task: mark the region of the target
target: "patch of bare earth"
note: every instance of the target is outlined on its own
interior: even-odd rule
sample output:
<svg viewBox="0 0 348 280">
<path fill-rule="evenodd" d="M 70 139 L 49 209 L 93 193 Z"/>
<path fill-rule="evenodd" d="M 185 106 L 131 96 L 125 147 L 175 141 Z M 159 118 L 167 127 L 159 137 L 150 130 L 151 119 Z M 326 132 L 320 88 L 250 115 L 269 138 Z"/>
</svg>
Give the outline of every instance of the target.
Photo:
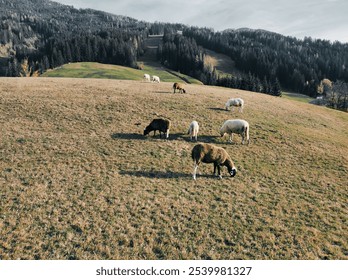
<svg viewBox="0 0 348 280">
<path fill-rule="evenodd" d="M 206 86 L 186 85 L 188 94 L 172 94 L 172 83 L 157 84 L 133 81 L 77 79 L 23 78 L 0 78 L 0 259 L 348 259 L 347 187 L 348 155 L 348 114 L 289 100 L 243 91 Z M 212 176 L 213 165 L 200 165 L 196 182 L 192 178 L 193 163 L 189 155 L 194 144 L 185 133 L 192 119 L 200 123 L 199 141 L 213 143 L 226 148 L 238 169 L 236 177 L 230 178 L 224 168 L 222 181 Z M 219 128 L 224 121 L 232 118 L 244 118 L 250 123 L 251 145 L 241 145 L 239 136 L 234 137 L 235 143 L 231 144 L 217 135 Z M 170 140 L 142 136 L 143 129 L 156 116 L 167 116 L 172 122 Z M 224 104 L 228 98 L 238 96 L 245 100 L 246 105 L 243 113 L 224 111 Z"/>
</svg>

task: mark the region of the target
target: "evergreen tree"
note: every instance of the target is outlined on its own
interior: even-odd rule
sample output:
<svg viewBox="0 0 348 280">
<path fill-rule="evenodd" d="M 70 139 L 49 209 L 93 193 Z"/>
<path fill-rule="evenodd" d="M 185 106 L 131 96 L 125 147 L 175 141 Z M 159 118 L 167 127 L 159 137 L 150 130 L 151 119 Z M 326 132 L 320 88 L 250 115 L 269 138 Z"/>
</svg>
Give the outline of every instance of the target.
<svg viewBox="0 0 348 280">
<path fill-rule="evenodd" d="M 277 77 L 274 77 L 272 80 L 271 90 L 271 94 L 274 96 L 278 96 L 281 97 L 282 95 L 281 89 L 279 81 Z"/>
</svg>

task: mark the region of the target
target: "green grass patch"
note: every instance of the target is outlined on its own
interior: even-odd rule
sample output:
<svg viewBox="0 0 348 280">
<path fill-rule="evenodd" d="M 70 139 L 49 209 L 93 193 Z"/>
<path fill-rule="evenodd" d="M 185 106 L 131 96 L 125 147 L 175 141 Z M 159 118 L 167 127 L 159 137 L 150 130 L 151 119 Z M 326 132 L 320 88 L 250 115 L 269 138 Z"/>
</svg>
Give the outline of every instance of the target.
<svg viewBox="0 0 348 280">
<path fill-rule="evenodd" d="M 190 83 L 195 84 L 203 84 L 199 81 L 189 76 L 173 71 L 167 69 L 163 67 L 152 65 L 144 65 L 143 70 L 133 69 L 133 68 L 116 65 L 103 64 L 99 63 L 89 62 L 83 62 L 79 63 L 74 63 L 66 64 L 62 66 L 52 70 L 45 72 L 41 77 L 54 77 L 77 78 L 92 78 L 109 79 L 132 80 L 142 80 L 145 72 L 151 75 L 155 75 L 159 76 L 162 82 L 175 82 L 182 81 L 182 79 L 186 80 Z"/>
<path fill-rule="evenodd" d="M 315 99 L 306 95 L 296 93 L 282 92 L 282 97 L 286 98 L 287 99 L 301 102 L 308 103 L 314 100 Z"/>
</svg>

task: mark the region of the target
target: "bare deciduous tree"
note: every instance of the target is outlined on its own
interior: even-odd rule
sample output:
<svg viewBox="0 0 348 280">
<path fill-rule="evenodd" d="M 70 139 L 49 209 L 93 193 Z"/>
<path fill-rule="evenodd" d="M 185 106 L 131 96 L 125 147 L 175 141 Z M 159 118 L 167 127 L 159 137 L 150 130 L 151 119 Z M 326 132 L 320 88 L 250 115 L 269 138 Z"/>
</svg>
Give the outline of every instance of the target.
<svg viewBox="0 0 348 280">
<path fill-rule="evenodd" d="M 348 111 L 348 84 L 344 82 L 339 80 L 339 81 L 334 82 L 332 86 L 332 90 L 328 91 L 326 95 L 327 106 L 332 107 L 332 108 L 344 111 Z"/>
</svg>

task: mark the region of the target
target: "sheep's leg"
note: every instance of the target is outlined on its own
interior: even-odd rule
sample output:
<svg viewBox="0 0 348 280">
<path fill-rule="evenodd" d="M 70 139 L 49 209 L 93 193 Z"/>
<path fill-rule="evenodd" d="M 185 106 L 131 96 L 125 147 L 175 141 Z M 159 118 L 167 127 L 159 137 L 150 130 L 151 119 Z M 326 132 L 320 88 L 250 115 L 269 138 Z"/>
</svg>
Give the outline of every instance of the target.
<svg viewBox="0 0 348 280">
<path fill-rule="evenodd" d="M 196 175 L 198 167 L 198 165 L 195 161 L 194 163 L 193 178 L 195 181 L 196 179 Z"/>
<path fill-rule="evenodd" d="M 222 179 L 221 172 L 221 168 L 219 164 L 217 164 L 217 167 L 219 179 Z"/>
<path fill-rule="evenodd" d="M 166 132 L 166 137 L 168 140 L 169 136 L 169 128 Z"/>
<path fill-rule="evenodd" d="M 229 142 L 232 143 L 233 139 L 233 133 L 231 133 L 229 138 Z"/>
<path fill-rule="evenodd" d="M 213 174 L 215 177 L 216 173 L 217 165 L 215 161 L 213 164 L 214 164 L 214 169 Z"/>
</svg>

